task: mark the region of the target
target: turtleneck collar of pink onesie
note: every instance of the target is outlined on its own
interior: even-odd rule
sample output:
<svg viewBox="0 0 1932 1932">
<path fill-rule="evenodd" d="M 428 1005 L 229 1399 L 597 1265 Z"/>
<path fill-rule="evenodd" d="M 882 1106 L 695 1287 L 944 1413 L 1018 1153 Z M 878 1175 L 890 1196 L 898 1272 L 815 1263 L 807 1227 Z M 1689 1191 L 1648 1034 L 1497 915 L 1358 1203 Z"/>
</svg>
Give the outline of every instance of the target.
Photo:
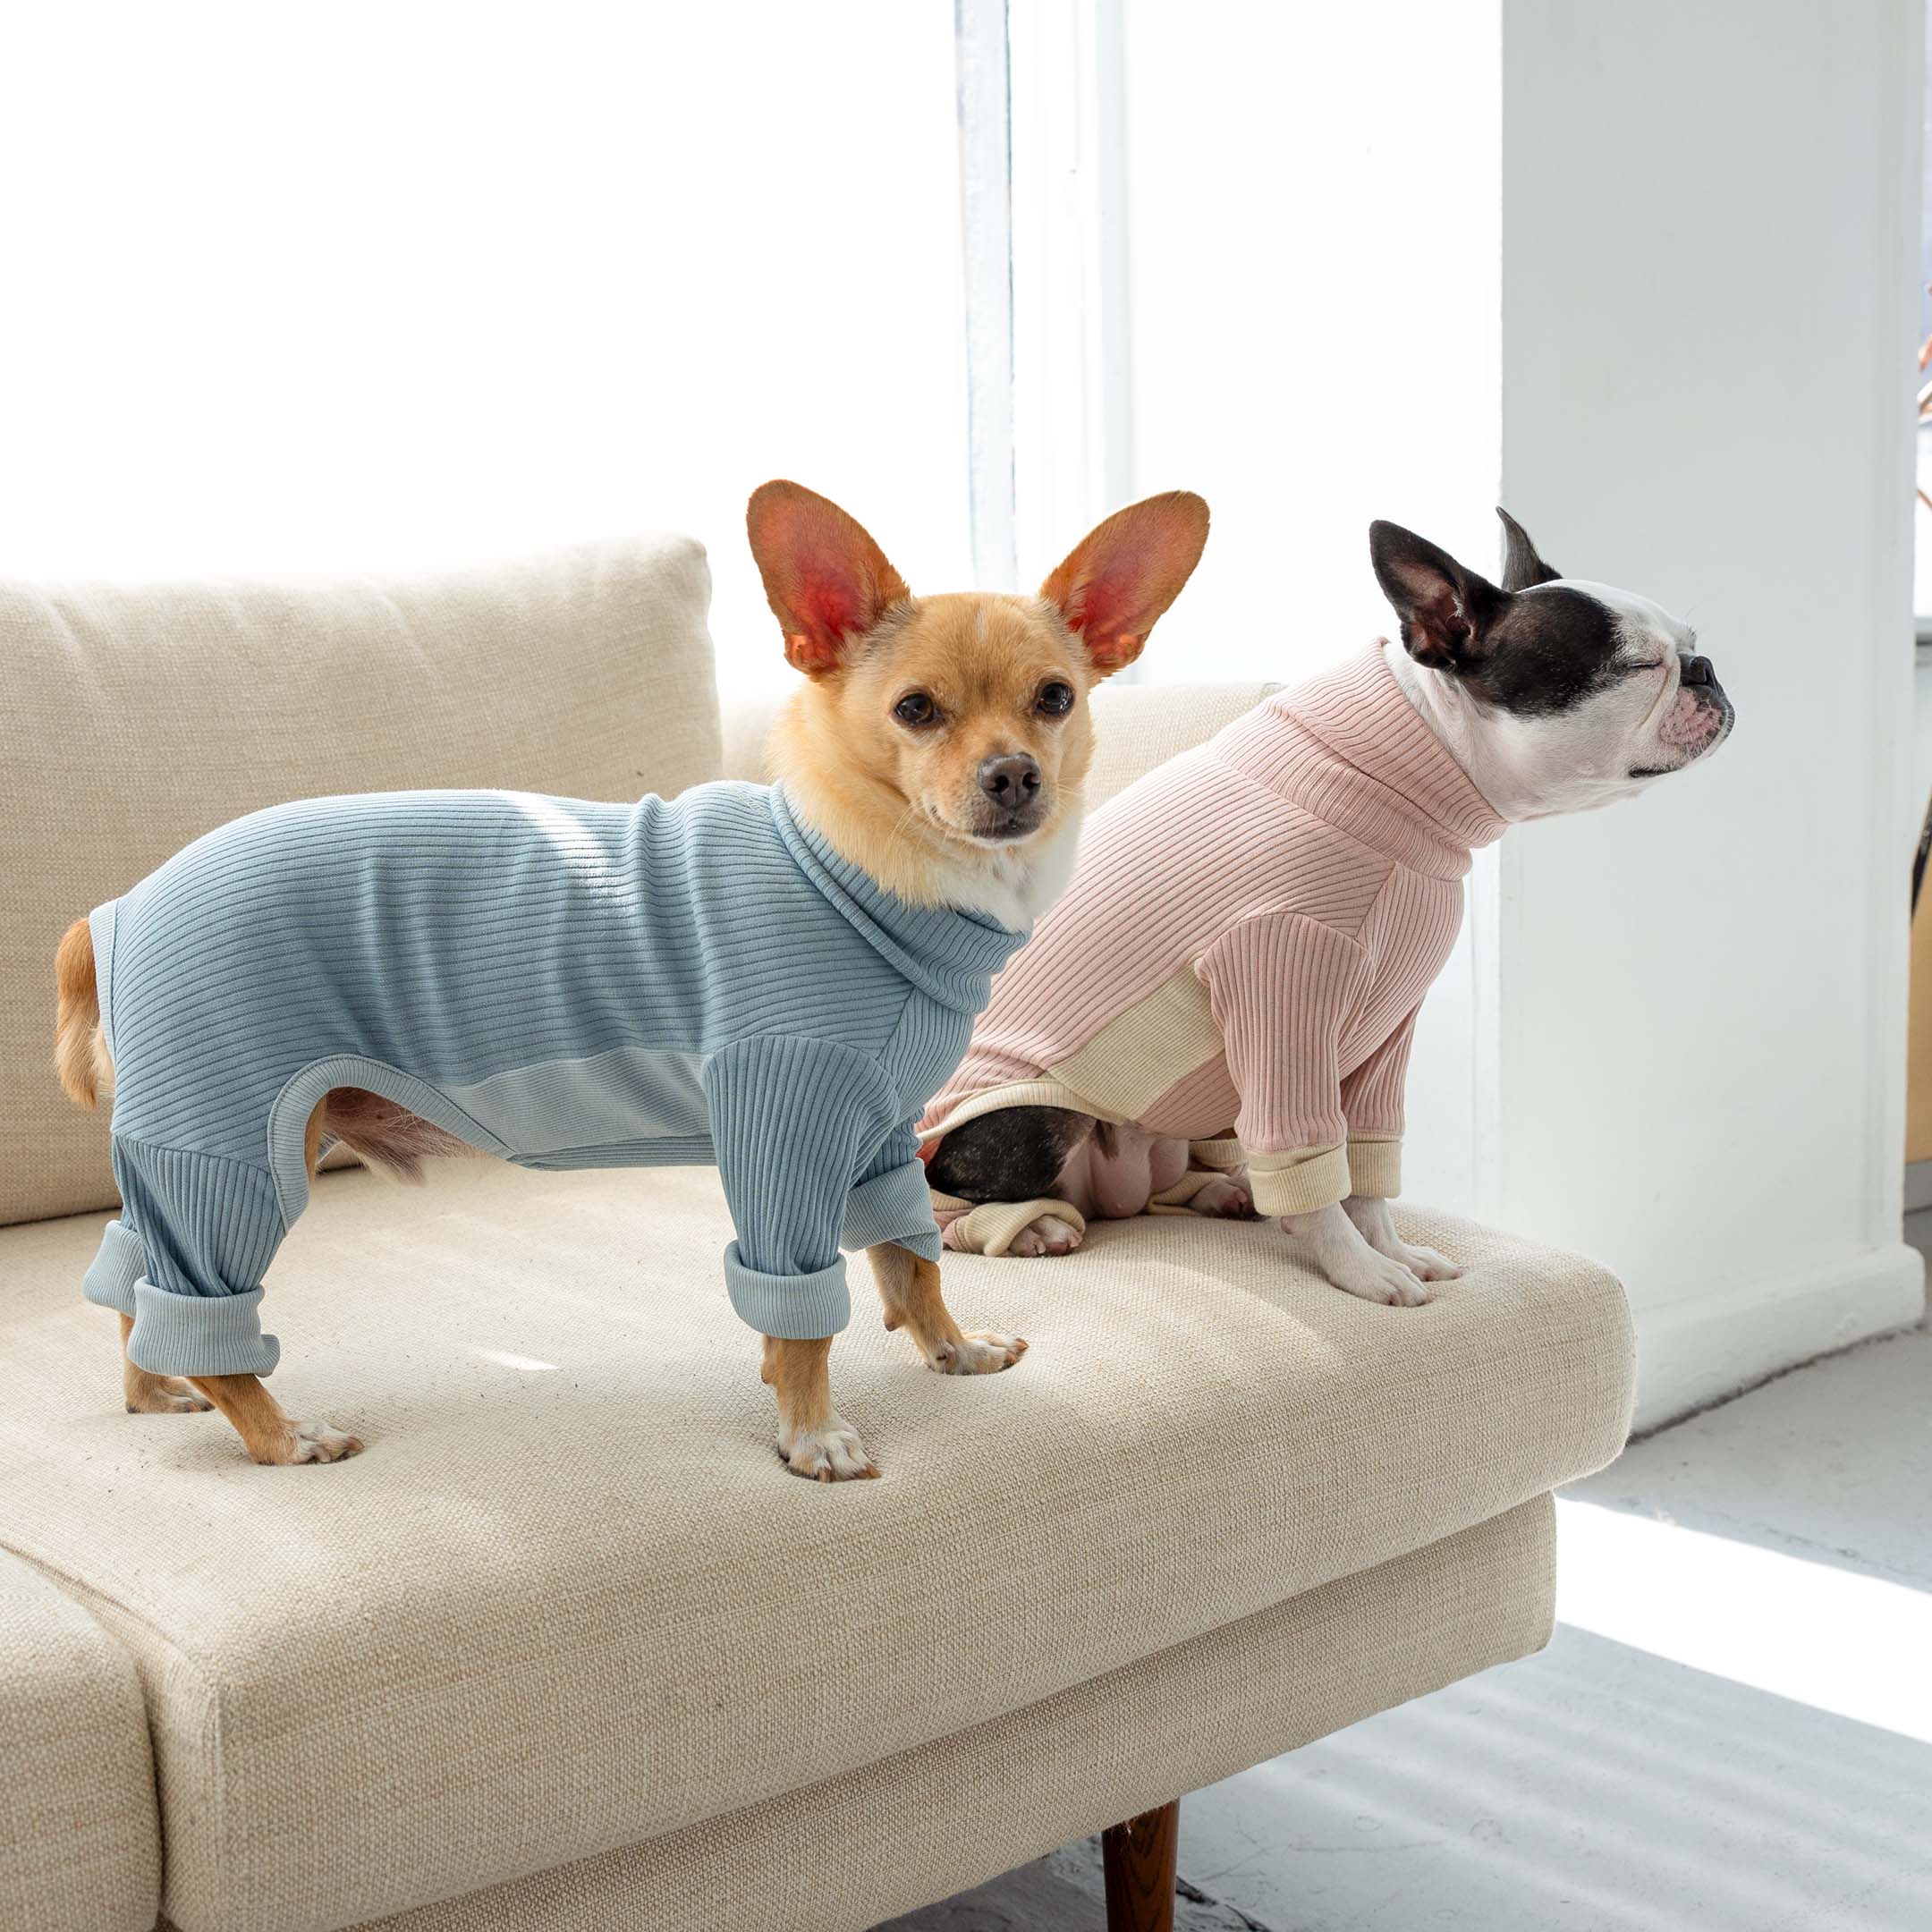
<svg viewBox="0 0 1932 1932">
<path fill-rule="evenodd" d="M 1215 749 L 1227 763 L 1371 847 L 1428 876 L 1451 879 L 1467 875 L 1472 851 L 1495 842 L 1508 826 L 1415 708 L 1394 676 L 1380 644 L 1266 701 L 1221 733 Z"/>
</svg>

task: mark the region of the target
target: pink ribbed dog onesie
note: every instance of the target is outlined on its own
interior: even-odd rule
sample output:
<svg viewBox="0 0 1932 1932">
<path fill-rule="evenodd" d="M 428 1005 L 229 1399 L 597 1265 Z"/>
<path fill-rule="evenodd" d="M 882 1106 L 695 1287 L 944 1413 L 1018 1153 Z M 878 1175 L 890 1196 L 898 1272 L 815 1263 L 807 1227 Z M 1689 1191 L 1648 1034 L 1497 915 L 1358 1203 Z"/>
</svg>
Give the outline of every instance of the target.
<svg viewBox="0 0 1932 1932">
<path fill-rule="evenodd" d="M 1072 885 L 996 980 L 965 1058 L 919 1123 L 928 1146 L 966 1120 L 1014 1105 L 1059 1106 L 1189 1141 L 1238 1139 L 1218 1159 L 1244 1162 L 1257 1210 L 1268 1215 L 1309 1212 L 1353 1194 L 1388 1196 L 1399 1191 L 1403 1079 L 1416 1013 L 1457 935 L 1471 851 L 1497 838 L 1506 826 L 1402 692 L 1378 648 L 1259 705 L 1207 743 L 1147 775 L 1093 816 Z"/>
</svg>

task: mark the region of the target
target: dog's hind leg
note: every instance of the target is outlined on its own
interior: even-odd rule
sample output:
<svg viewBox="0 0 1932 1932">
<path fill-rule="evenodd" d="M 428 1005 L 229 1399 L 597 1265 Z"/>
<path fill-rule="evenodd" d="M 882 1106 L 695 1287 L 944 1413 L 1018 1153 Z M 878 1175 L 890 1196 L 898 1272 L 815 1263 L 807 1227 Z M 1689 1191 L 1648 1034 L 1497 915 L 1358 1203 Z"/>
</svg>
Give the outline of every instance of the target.
<svg viewBox="0 0 1932 1932">
<path fill-rule="evenodd" d="M 1022 1337 L 989 1332 L 963 1333 L 944 1301 L 939 1266 L 894 1243 L 883 1243 L 867 1250 L 881 1294 L 887 1330 L 906 1329 L 928 1365 L 939 1373 L 956 1375 L 994 1373 L 1013 1365 L 1029 1347 Z"/>
<path fill-rule="evenodd" d="M 214 1406 L 181 1377 L 157 1375 L 139 1367 L 126 1354 L 126 1340 L 133 1326 L 133 1318 L 123 1313 L 119 1318 L 122 1335 L 123 1394 L 126 1410 L 131 1414 L 182 1413 L 205 1411 Z"/>
<path fill-rule="evenodd" d="M 996 1228 L 991 1245 L 959 1224 L 973 1216 L 949 1216 L 945 1229 L 947 1247 L 964 1251 L 987 1251 L 1025 1257 L 1068 1253 L 1080 1246 L 1086 1230 L 1082 1213 L 1071 1218 L 1052 1209 L 1063 1198 L 1080 1207 L 1061 1182 L 1095 1135 L 1098 1123 L 1089 1115 L 1070 1109 L 1048 1106 L 1022 1106 L 993 1111 L 965 1122 L 945 1137 L 928 1162 L 928 1175 L 933 1189 L 973 1205 L 1041 1203 L 1041 1210 L 1015 1231 L 997 1216 L 978 1217 L 980 1224 L 991 1220 Z"/>
</svg>

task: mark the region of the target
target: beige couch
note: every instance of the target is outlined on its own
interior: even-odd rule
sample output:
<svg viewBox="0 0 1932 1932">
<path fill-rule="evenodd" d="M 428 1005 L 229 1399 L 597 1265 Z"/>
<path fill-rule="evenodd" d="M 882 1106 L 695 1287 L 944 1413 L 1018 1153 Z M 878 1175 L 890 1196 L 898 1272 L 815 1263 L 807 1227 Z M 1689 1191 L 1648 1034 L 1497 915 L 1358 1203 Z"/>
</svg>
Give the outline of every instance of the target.
<svg viewBox="0 0 1932 1932">
<path fill-rule="evenodd" d="M 712 1173 L 667 1170 L 558 1175 L 453 1163 L 419 1191 L 348 1171 L 321 1182 L 268 1286 L 284 1401 L 362 1432 L 369 1453 L 341 1466 L 258 1470 L 218 1418 L 124 1415 L 113 1323 L 78 1292 L 113 1196 L 103 1120 L 68 1106 L 49 1072 L 50 962 L 61 929 L 205 827 L 270 800 L 330 789 L 485 784 L 617 798 L 716 777 L 724 767 L 699 549 L 675 539 L 588 548 L 521 568 L 428 584 L 64 593 L 0 588 L 0 1928 L 137 1932 L 163 1914 L 183 1932 L 853 1932 L 1546 1640 L 1553 1608 L 1552 1488 L 1618 1453 L 1631 1397 L 1631 1333 L 1619 1286 L 1597 1267 L 1438 1216 L 1410 1214 L 1409 1229 L 1471 1264 L 1427 1309 L 1394 1312 L 1342 1296 L 1288 1264 L 1267 1228 L 1171 1218 L 1100 1226 L 1075 1259 L 950 1261 L 948 1299 L 965 1321 L 1019 1328 L 1033 1350 L 1012 1373 L 970 1382 L 935 1377 L 860 1308 L 833 1358 L 841 1400 L 886 1470 L 882 1482 L 820 1487 L 790 1479 L 772 1454 L 772 1405 L 719 1281 L 728 1223 Z M 1103 693 L 1101 792 L 1209 731 L 1259 694 L 1254 690 Z M 756 732 L 732 731 L 733 769 L 756 764 Z"/>
</svg>

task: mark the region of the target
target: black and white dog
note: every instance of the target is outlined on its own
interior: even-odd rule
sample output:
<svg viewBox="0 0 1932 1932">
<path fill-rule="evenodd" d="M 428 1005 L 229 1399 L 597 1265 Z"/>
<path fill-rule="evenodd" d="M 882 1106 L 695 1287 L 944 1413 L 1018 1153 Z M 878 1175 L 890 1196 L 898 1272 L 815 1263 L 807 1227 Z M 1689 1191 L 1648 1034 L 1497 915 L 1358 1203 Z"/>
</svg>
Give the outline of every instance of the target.
<svg viewBox="0 0 1932 1932">
<path fill-rule="evenodd" d="M 951 1246 L 1021 1255 L 1064 1253 L 1080 1243 L 1088 1216 L 1123 1217 L 1154 1208 L 1278 1218 L 1294 1252 L 1338 1287 L 1376 1301 L 1408 1304 L 1462 1270 L 1445 1258 L 1402 1241 L 1390 1218 L 1409 1032 L 1416 1004 L 1446 958 L 1458 924 L 1468 848 L 1517 823 L 1605 806 L 1710 755 L 1731 732 L 1733 710 L 1689 626 L 1640 595 L 1561 575 L 1502 510 L 1506 541 L 1500 586 L 1399 525 L 1370 526 L 1371 564 L 1399 622 L 1399 637 L 1352 668 L 1273 699 L 1209 744 L 1146 777 L 1090 820 L 1072 886 L 998 983 L 960 1073 L 924 1123 L 929 1173 Z M 1461 860 L 1416 871 L 1408 832 L 1380 804 L 1395 791 L 1416 825 L 1460 812 Z M 1244 815 L 1247 839 L 1204 861 L 1202 826 Z M 1219 862 L 1222 883 L 1203 885 L 1203 865 Z"/>
<path fill-rule="evenodd" d="M 1432 544 L 1390 522 L 1370 525 L 1370 552 L 1377 577 L 1399 617 L 1403 653 L 1390 652 L 1391 665 L 1409 699 L 1502 818 L 1513 823 L 1599 807 L 1630 795 L 1716 750 L 1731 730 L 1733 710 L 1690 627 L 1646 597 L 1586 580 L 1565 578 L 1541 559 L 1523 528 L 1499 507 L 1506 538 L 1502 587 L 1492 585 Z"/>
</svg>

